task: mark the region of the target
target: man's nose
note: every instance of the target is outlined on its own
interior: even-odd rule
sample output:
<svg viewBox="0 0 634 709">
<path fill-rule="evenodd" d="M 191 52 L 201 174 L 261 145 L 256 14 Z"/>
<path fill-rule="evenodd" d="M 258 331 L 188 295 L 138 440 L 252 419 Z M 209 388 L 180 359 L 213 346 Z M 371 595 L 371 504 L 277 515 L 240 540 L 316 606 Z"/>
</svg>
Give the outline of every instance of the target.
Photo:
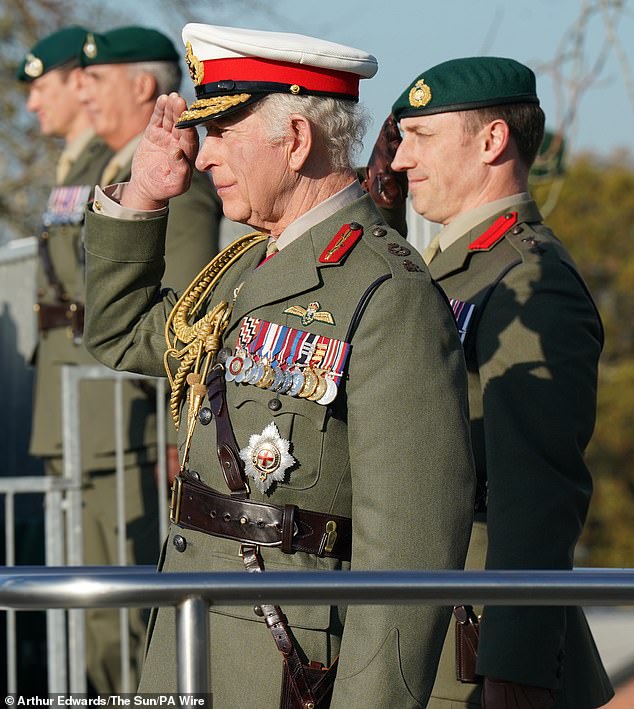
<svg viewBox="0 0 634 709">
<path fill-rule="evenodd" d="M 217 163 L 217 159 L 215 156 L 216 152 L 213 138 L 208 136 L 204 138 L 195 161 L 195 165 L 198 170 L 203 172 L 208 171 Z"/>
</svg>

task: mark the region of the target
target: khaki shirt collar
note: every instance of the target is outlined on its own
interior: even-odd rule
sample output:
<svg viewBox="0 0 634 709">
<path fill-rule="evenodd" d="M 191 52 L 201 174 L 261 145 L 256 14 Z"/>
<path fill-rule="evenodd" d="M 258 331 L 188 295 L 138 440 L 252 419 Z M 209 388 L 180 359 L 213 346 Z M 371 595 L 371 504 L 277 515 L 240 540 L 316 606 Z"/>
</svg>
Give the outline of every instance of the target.
<svg viewBox="0 0 634 709">
<path fill-rule="evenodd" d="M 323 221 L 344 207 L 363 196 L 364 192 L 359 183 L 356 179 L 355 181 L 305 213 L 285 228 L 277 240 L 277 246 L 280 251 L 310 229 Z"/>
</svg>

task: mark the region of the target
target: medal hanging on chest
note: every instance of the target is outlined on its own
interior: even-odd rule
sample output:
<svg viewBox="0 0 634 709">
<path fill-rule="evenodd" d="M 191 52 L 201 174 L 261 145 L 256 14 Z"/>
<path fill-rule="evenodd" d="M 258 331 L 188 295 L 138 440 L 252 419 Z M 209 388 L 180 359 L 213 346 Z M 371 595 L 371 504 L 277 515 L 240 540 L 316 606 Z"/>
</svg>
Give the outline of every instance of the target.
<svg viewBox="0 0 634 709">
<path fill-rule="evenodd" d="M 246 316 L 241 323 L 235 350 L 226 361 L 226 379 L 237 383 L 248 384 L 277 393 L 307 399 L 325 406 L 333 402 L 336 396 L 350 348 L 349 344 L 338 339 Z"/>
</svg>

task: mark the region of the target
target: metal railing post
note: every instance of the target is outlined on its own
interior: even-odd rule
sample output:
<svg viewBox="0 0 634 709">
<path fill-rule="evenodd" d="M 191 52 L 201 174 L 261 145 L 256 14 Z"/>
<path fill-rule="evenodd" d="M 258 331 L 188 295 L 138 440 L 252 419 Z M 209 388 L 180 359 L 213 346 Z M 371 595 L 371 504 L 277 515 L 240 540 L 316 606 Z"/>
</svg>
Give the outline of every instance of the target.
<svg viewBox="0 0 634 709">
<path fill-rule="evenodd" d="M 64 469 L 64 477 L 68 485 L 66 496 L 66 521 L 67 563 L 71 566 L 80 566 L 83 562 L 82 513 L 82 502 L 81 487 L 82 481 L 81 456 L 80 395 L 81 373 L 76 365 L 62 365 L 62 410 Z M 85 693 L 87 688 L 86 666 L 85 611 L 71 608 L 68 612 L 68 645 L 70 684 L 69 688 L 71 692 Z"/>
<path fill-rule="evenodd" d="M 208 603 L 200 597 L 193 597 L 185 599 L 176 609 L 176 645 L 179 649 L 177 656 L 177 675 L 178 691 L 182 693 L 208 693 L 210 685 L 209 666 L 209 612 Z"/>
</svg>

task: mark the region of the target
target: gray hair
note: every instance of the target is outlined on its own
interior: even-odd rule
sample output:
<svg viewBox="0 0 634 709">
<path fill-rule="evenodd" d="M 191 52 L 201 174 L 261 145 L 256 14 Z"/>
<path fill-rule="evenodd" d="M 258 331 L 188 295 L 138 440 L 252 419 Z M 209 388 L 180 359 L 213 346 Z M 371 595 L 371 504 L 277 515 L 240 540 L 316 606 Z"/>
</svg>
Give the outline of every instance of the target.
<svg viewBox="0 0 634 709">
<path fill-rule="evenodd" d="M 297 96 L 277 93 L 268 95 L 253 105 L 253 111 L 261 111 L 268 137 L 273 143 L 285 137 L 288 127 L 288 117 L 295 112 L 306 117 L 322 140 L 331 169 L 337 171 L 351 169 L 356 156 L 363 146 L 363 140 L 370 120 L 366 108 L 352 101 L 328 97 L 310 96 Z"/>
<path fill-rule="evenodd" d="M 128 64 L 129 70 L 132 75 L 143 73 L 147 73 L 153 76 L 156 82 L 155 98 L 162 94 L 167 94 L 179 90 L 182 78 L 182 72 L 180 66 L 177 62 L 167 61 L 149 61 L 145 62 L 137 62 Z"/>
</svg>

